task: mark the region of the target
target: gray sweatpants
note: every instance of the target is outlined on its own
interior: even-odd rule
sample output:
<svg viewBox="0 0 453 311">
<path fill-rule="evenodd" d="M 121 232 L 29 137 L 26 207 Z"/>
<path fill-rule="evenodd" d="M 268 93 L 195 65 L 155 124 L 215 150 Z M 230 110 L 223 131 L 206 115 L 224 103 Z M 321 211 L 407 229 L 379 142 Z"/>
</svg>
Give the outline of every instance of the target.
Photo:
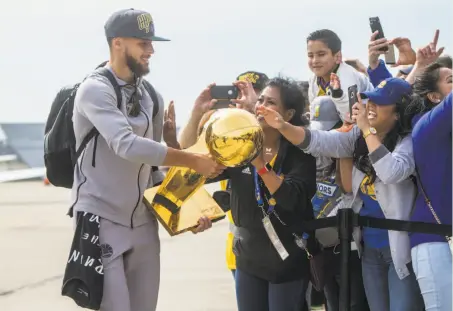
<svg viewBox="0 0 453 311">
<path fill-rule="evenodd" d="M 102 259 L 104 267 L 104 284 L 103 297 L 100 311 L 154 311 L 156 308 L 159 289 L 160 277 L 160 242 L 158 234 L 158 225 L 156 219 L 144 225 L 133 229 L 126 227 L 101 218 L 99 235 L 102 252 Z"/>
</svg>

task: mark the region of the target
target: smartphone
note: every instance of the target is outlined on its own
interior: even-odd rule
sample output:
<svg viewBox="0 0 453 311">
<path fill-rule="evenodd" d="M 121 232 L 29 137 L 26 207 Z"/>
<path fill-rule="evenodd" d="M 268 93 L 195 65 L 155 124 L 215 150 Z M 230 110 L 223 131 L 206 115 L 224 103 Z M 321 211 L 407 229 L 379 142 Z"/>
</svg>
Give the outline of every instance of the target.
<svg viewBox="0 0 453 311">
<path fill-rule="evenodd" d="M 217 101 L 211 109 L 214 110 L 226 108 L 231 108 L 232 103 L 230 102 L 232 101 L 228 100 L 220 99 L 222 100 L 217 100 Z"/>
<path fill-rule="evenodd" d="M 384 54 L 385 58 L 385 63 L 391 65 L 397 64 L 396 63 L 395 50 L 394 45 L 390 44 L 389 47 L 388 51 Z"/>
<path fill-rule="evenodd" d="M 358 99 L 357 94 L 358 90 L 357 85 L 353 85 L 348 88 L 349 107 L 350 117 L 348 118 L 352 119 L 352 108 L 354 105 L 354 104 L 358 102 Z"/>
<path fill-rule="evenodd" d="M 379 17 L 370 17 L 369 20 L 370 25 L 372 33 L 373 33 L 376 31 L 378 31 L 378 33 L 375 39 L 376 40 L 380 39 L 385 38 L 381 23 Z M 385 47 L 378 50 L 384 51 L 387 51 L 388 49 L 389 48 Z"/>
<path fill-rule="evenodd" d="M 212 99 L 216 99 L 220 101 L 223 100 L 229 101 L 229 100 L 238 98 L 239 92 L 239 91 L 237 87 L 233 85 L 216 85 L 211 88 L 210 92 Z"/>
</svg>

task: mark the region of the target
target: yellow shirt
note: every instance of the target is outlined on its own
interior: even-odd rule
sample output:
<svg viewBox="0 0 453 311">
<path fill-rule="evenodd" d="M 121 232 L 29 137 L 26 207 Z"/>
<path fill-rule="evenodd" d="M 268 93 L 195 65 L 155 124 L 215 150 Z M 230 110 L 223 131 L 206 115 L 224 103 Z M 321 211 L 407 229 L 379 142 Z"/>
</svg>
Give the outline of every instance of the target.
<svg viewBox="0 0 453 311">
<path fill-rule="evenodd" d="M 227 236 L 226 251 L 226 258 L 227 268 L 231 270 L 235 270 L 236 268 L 236 259 L 232 249 L 233 249 L 233 240 L 234 236 L 232 232 L 230 231 Z M 220 182 L 221 191 L 222 190 L 226 190 L 228 181 L 224 180 Z M 231 214 L 231 210 L 226 213 L 230 223 L 234 224 L 234 222 Z"/>
</svg>

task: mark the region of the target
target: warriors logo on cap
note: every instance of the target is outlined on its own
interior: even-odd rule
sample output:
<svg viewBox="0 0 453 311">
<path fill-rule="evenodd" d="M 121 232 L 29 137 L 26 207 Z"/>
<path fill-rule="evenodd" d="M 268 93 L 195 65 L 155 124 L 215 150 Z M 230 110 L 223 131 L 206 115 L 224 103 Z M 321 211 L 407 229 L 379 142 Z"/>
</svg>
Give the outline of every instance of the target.
<svg viewBox="0 0 453 311">
<path fill-rule="evenodd" d="M 383 88 L 387 83 L 386 79 L 385 81 L 384 79 L 378 86 L 378 88 Z"/>
<path fill-rule="evenodd" d="M 138 25 L 140 30 L 144 30 L 147 33 L 149 33 L 150 29 L 150 25 L 152 24 L 152 18 L 150 14 L 148 13 L 144 13 L 137 16 Z"/>
<path fill-rule="evenodd" d="M 245 74 L 244 74 L 238 77 L 238 80 L 241 81 L 247 81 L 253 84 L 256 83 L 260 76 L 252 72 L 250 72 Z"/>
</svg>

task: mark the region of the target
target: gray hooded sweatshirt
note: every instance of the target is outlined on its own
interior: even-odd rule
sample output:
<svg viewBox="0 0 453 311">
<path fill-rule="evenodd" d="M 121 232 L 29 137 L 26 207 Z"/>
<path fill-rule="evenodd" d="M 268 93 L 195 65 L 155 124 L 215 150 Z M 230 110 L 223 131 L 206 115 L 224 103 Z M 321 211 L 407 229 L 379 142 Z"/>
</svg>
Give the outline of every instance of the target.
<svg viewBox="0 0 453 311">
<path fill-rule="evenodd" d="M 81 211 L 92 213 L 113 222 L 133 228 L 149 222 L 153 217 L 142 202 L 143 194 L 146 189 L 163 180 L 163 175 L 160 171 L 152 172 L 151 166 L 161 166 L 166 156 L 167 147 L 160 143 L 162 137 L 164 104 L 161 95 L 157 93 L 160 103 L 153 103 L 152 99 L 139 80 L 139 88 L 141 111 L 137 117 L 127 115 L 126 106 L 134 91 L 135 87 L 116 77 L 122 92 L 122 103 L 120 109 L 117 108 L 117 100 L 115 91 L 108 79 L 95 71 L 82 82 L 75 97 L 73 117 L 76 146 L 80 145 L 83 139 L 92 128 L 96 127 L 100 134 L 97 139 L 91 140 L 79 158 L 74 173 L 74 183 L 72 189 L 72 200 L 75 213 Z M 159 111 L 153 120 L 153 104 L 159 104 Z M 113 73 L 111 66 L 106 67 Z"/>
</svg>

